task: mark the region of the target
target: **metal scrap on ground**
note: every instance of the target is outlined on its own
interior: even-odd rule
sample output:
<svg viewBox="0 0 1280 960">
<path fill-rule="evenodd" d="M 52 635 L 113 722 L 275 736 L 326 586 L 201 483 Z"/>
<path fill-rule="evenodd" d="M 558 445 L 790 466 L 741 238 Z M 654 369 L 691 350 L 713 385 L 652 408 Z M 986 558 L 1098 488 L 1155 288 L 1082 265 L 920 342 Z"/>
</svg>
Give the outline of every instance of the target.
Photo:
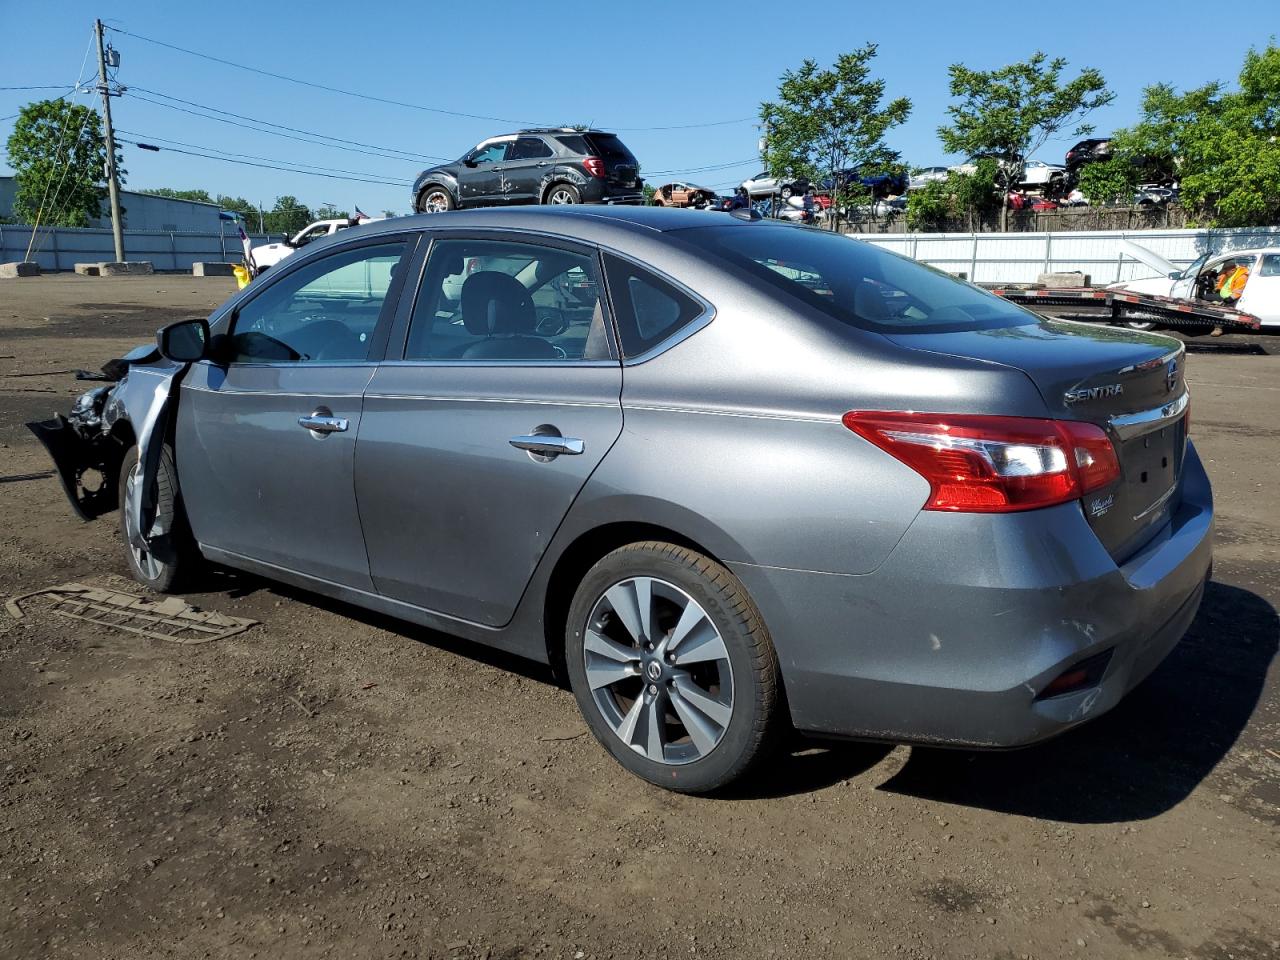
<svg viewBox="0 0 1280 960">
<path fill-rule="evenodd" d="M 6 602 L 5 609 L 16 621 L 24 619 L 23 601 L 41 598 L 44 607 L 61 616 L 91 622 L 150 637 L 187 645 L 202 644 L 239 634 L 256 625 L 259 621 L 196 609 L 177 596 L 155 600 L 129 593 L 76 583 L 69 583 L 16 596 Z"/>
</svg>

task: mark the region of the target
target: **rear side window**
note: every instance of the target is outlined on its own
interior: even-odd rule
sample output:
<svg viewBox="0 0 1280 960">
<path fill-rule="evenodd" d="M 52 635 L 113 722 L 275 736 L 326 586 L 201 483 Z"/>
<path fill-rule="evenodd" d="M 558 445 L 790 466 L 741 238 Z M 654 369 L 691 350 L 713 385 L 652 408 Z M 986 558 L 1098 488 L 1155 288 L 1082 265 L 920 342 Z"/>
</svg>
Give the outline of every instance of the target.
<svg viewBox="0 0 1280 960">
<path fill-rule="evenodd" d="M 623 259 L 605 254 L 606 270 L 617 318 L 620 339 L 624 357 L 634 357 L 651 349 L 696 319 L 704 310 L 703 305 L 660 277 Z"/>
<path fill-rule="evenodd" d="M 510 161 L 547 158 L 553 155 L 551 148 L 541 139 L 537 137 L 519 137 L 507 153 L 506 159 Z"/>
<path fill-rule="evenodd" d="M 567 149 L 571 152 L 580 155 L 590 155 L 591 151 L 587 144 L 585 137 L 581 135 L 561 135 L 554 138 L 558 141 Z"/>
<path fill-rule="evenodd" d="M 1263 256 L 1258 275 L 1261 276 L 1280 276 L 1280 254 L 1269 254 Z"/>
</svg>

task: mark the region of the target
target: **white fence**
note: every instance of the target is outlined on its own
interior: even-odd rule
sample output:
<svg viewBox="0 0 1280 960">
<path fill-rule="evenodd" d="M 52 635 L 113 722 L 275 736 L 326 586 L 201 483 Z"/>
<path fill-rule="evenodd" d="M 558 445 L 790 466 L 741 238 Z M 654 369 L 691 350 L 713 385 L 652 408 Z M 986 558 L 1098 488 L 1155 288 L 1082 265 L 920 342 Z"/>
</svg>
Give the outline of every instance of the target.
<svg viewBox="0 0 1280 960">
<path fill-rule="evenodd" d="M 243 258 L 241 242 L 233 223 L 222 233 L 195 233 L 124 230 L 126 260 L 151 261 L 158 271 L 190 271 L 192 263 L 202 261 L 239 261 Z M 92 263 L 116 260 L 111 230 L 71 228 L 40 228 L 30 259 L 35 260 L 44 271 L 72 270 L 76 262 Z M 32 227 L 20 225 L 0 225 L 0 263 L 25 260 Z M 251 233 L 250 238 L 254 245 L 271 241 L 267 235 Z"/>
<path fill-rule="evenodd" d="M 1040 273 L 1078 271 L 1090 275 L 1094 286 L 1152 276 L 1153 269 L 1122 254 L 1120 241 L 1126 239 L 1147 248 L 1179 266 L 1187 265 L 1203 253 L 1280 245 L 1280 227 L 1225 230 L 1160 230 L 1034 233 L 915 234 L 857 234 L 861 240 L 901 253 L 946 271 L 965 274 L 971 281 L 982 283 L 1032 283 Z"/>
</svg>

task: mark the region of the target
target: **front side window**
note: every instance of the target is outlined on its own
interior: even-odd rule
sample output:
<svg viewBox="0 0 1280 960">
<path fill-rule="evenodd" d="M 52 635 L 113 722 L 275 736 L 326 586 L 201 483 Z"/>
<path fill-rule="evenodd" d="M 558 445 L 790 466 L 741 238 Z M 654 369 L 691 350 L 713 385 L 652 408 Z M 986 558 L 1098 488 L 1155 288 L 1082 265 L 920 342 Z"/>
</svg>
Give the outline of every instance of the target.
<svg viewBox="0 0 1280 960">
<path fill-rule="evenodd" d="M 311 242 L 322 238 L 328 235 L 329 231 L 328 225 L 322 225 L 311 228 L 298 237 L 294 246 L 301 247 Z"/>
<path fill-rule="evenodd" d="M 246 363 L 362 361 L 368 359 L 370 341 L 384 309 L 395 269 L 406 253 L 407 241 L 397 241 L 345 250 L 325 256 L 280 278 L 236 311 L 224 350 L 229 362 Z"/>
<path fill-rule="evenodd" d="M 468 159 L 476 163 L 492 163 L 504 161 L 510 141 L 500 141 L 481 145 L 472 152 Z"/>
<path fill-rule="evenodd" d="M 702 314 L 704 308 L 701 304 L 667 281 L 628 261 L 611 255 L 606 255 L 606 268 L 617 314 L 619 336 L 624 356 L 634 357 L 656 346 Z"/>
<path fill-rule="evenodd" d="M 446 239 L 434 243 L 414 307 L 404 355 L 406 360 L 543 360 L 547 361 L 608 359 L 610 352 L 595 254 L 535 244 L 492 240 Z"/>
<path fill-rule="evenodd" d="M 1028 311 L 936 269 L 857 240 L 828 232 L 762 224 L 694 228 L 682 231 L 679 236 L 720 259 L 732 269 L 757 278 L 785 296 L 804 303 L 845 324 L 869 330 L 894 333 L 966 331 L 1021 326 L 1038 322 L 1036 317 Z"/>
</svg>

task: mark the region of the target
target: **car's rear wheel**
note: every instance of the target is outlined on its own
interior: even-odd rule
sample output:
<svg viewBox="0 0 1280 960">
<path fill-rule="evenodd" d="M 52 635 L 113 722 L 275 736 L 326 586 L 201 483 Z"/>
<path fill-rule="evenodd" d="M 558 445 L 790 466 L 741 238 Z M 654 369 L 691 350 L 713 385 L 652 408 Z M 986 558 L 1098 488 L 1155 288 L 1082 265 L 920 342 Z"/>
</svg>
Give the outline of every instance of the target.
<svg viewBox="0 0 1280 960">
<path fill-rule="evenodd" d="M 1148 331 L 1156 328 L 1158 323 L 1151 321 L 1128 321 L 1126 325 L 1132 329 L 1142 331 Z"/>
<path fill-rule="evenodd" d="M 181 500 L 172 448 L 166 443 L 162 450 L 157 476 L 157 500 L 155 529 L 167 535 L 163 559 L 147 547 L 135 545 L 130 539 L 130 530 L 138 527 L 135 491 L 143 479 L 138 448 L 135 444 L 124 456 L 119 477 L 119 492 L 121 532 L 131 577 L 156 592 L 167 593 L 176 591 L 189 579 L 200 561 L 198 549 L 188 525 Z"/>
<path fill-rule="evenodd" d="M 544 203 L 553 205 L 570 204 L 577 204 L 581 202 L 579 190 L 571 184 L 565 183 L 557 183 L 548 188 Z"/>
<path fill-rule="evenodd" d="M 419 198 L 418 209 L 419 213 L 433 213 L 446 212 L 454 209 L 455 205 L 452 195 L 444 187 L 435 186 L 423 191 Z"/>
<path fill-rule="evenodd" d="M 791 198 L 794 192 L 791 184 L 781 186 L 780 195 L 783 200 L 787 200 Z"/>
<path fill-rule="evenodd" d="M 566 664 L 577 703 L 594 736 L 624 767 L 652 783 L 678 792 L 711 792 L 740 779 L 771 752 L 784 721 L 778 660 L 764 623 L 741 583 L 723 566 L 688 548 L 658 541 L 627 545 L 603 557 L 585 576 L 574 597 L 566 627 Z"/>
</svg>

